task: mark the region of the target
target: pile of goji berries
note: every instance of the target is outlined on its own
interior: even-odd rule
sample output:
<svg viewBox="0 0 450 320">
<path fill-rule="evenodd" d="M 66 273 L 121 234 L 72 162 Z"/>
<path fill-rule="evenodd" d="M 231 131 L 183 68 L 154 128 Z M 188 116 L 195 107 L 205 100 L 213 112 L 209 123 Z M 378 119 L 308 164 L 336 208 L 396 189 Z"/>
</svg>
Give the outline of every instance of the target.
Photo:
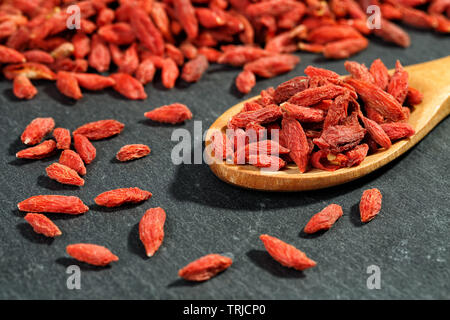
<svg viewBox="0 0 450 320">
<path fill-rule="evenodd" d="M 410 113 L 410 108 L 422 101 L 423 96 L 419 91 L 409 86 L 408 73 L 397 60 L 395 71 L 391 76 L 381 60 L 377 58 L 369 68 L 362 64 L 351 61 L 344 62 L 350 76 L 343 78 L 329 70 L 308 66 L 305 70 L 306 76 L 298 76 L 281 84 L 276 88 L 269 88 L 262 91 L 260 97 L 245 103 L 243 109 L 229 120 L 226 133 L 217 133 L 213 138 L 213 149 L 216 157 L 229 160 L 236 164 L 248 163 L 258 167 L 268 167 L 272 170 L 280 170 L 290 162 L 294 162 L 302 173 L 312 167 L 323 170 L 333 171 L 341 168 L 359 165 L 369 153 L 375 153 L 380 148 L 389 149 L 394 141 L 412 136 L 415 132 L 414 128 L 407 123 Z"/>
<path fill-rule="evenodd" d="M 373 35 L 403 47 L 410 46 L 409 35 L 391 20 L 419 28 L 433 29 L 443 33 L 450 33 L 450 6 L 448 0 L 332 0 L 328 1 L 312 0 L 297 1 L 293 0 L 166 0 L 162 1 L 146 0 L 85 0 L 81 1 L 65 0 L 5 0 L 0 5 L 0 53 L 0 64 L 4 64 L 3 73 L 6 78 L 14 81 L 13 92 L 19 99 L 32 99 L 38 92 L 29 79 L 45 79 L 55 81 L 58 89 L 64 95 L 74 99 L 82 99 L 82 89 L 99 90 L 110 87 L 129 99 L 145 99 L 147 95 L 143 85 L 153 81 L 156 70 L 161 70 L 161 81 L 165 88 L 173 88 L 178 77 L 188 82 L 197 82 L 212 62 L 232 65 L 244 69 L 235 80 L 239 92 L 248 93 L 255 84 L 256 76 L 268 78 L 293 69 L 300 59 L 290 53 L 300 50 L 321 53 L 328 58 L 339 59 L 346 58 L 368 47 L 367 35 Z M 378 26 L 369 29 L 367 22 L 367 8 L 371 5 L 377 5 L 382 15 Z M 71 5 L 77 5 L 81 14 L 78 29 L 69 29 L 67 24 L 76 21 Z M 109 74 L 99 75 L 92 71 Z"/>
</svg>

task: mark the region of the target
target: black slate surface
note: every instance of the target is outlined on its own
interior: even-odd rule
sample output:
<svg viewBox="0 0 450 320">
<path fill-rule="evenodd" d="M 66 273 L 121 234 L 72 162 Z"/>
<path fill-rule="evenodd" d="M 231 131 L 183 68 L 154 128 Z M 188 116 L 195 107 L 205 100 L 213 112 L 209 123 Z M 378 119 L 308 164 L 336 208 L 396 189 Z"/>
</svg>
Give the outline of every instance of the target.
<svg viewBox="0 0 450 320">
<path fill-rule="evenodd" d="M 148 100 L 139 102 L 125 100 L 112 91 L 85 94 L 85 98 L 76 103 L 62 97 L 52 84 L 38 83 L 39 95 L 31 101 L 18 101 L 12 96 L 11 83 L 4 80 L 0 82 L 0 161 L 2 168 L 0 192 L 0 298 L 5 299 L 183 299 L 387 299 L 396 298 L 450 299 L 449 254 L 449 184 L 450 161 L 449 151 L 450 121 L 446 119 L 410 152 L 378 171 L 357 181 L 329 189 L 302 193 L 268 193 L 245 190 L 230 186 L 218 180 L 205 165 L 172 165 L 171 151 L 176 142 L 170 141 L 174 128 L 193 129 L 193 120 L 176 127 L 151 123 L 144 118 L 143 113 L 154 107 L 178 101 L 187 104 L 194 112 L 194 120 L 202 122 L 204 131 L 222 113 L 241 99 L 232 85 L 238 70 L 213 65 L 199 83 L 190 86 L 180 83 L 172 92 L 162 89 L 160 82 L 147 86 Z M 57 156 L 39 161 L 24 161 L 15 159 L 15 153 L 24 147 L 18 138 L 24 128 L 34 117 L 53 116 L 58 126 L 74 129 L 83 123 L 112 117 L 127 125 L 120 136 L 94 143 L 97 149 L 97 159 L 87 168 L 86 185 L 81 188 L 64 186 L 46 178 L 45 167 L 57 160 Z M 49 240 L 34 233 L 15 206 L 22 200 L 36 194 L 78 195 L 92 209 L 82 216 L 48 215 L 61 229 L 64 235 L 54 240 Z M 388 67 L 393 67 L 397 57 L 406 65 L 443 57 L 450 53 L 450 38 L 422 31 L 410 30 L 413 45 L 406 50 L 387 45 L 375 40 L 371 42 L 369 49 L 351 59 L 368 64 L 380 56 Z M 317 267 L 301 273 L 281 267 L 269 257 L 258 237 L 262 232 L 274 235 L 300 248 L 318 263 Z M 234 256 L 234 264 L 228 271 L 206 283 L 191 284 L 177 278 L 177 270 L 194 259 L 213 251 Z M 146 258 L 138 237 L 138 221 L 147 208 L 162 206 L 167 211 L 166 234 L 163 245 L 153 258 Z M 110 248 L 121 260 L 106 268 L 95 268 L 73 261 L 65 254 L 65 245 L 79 242 L 97 243 Z M 98 194 L 109 189 L 136 186 L 153 192 L 153 199 L 138 205 L 109 209 L 97 207 L 92 199 Z M 310 217 L 330 203 L 343 205 L 344 215 L 330 231 L 319 236 L 307 237 L 300 232 Z M 361 225 L 358 216 L 358 203 L 364 189 L 378 187 L 383 192 L 383 207 L 379 216 L 369 224 Z M 314 54 L 301 54 L 302 62 L 294 71 L 270 80 L 259 81 L 253 93 L 298 75 L 310 63 L 344 73 L 343 61 L 326 61 Z M 152 148 L 151 156 L 128 163 L 118 163 L 113 159 L 119 147 L 131 143 L 146 143 Z M 81 266 L 81 290 L 68 290 L 66 268 L 74 263 Z M 369 265 L 378 265 L 381 271 L 381 290 L 369 290 L 366 285 Z"/>
</svg>

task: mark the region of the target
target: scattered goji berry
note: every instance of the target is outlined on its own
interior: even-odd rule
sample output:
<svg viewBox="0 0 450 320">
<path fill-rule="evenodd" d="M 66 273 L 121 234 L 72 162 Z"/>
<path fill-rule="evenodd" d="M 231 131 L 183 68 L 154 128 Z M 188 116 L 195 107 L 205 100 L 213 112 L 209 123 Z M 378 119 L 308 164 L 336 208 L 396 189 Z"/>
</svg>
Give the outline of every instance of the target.
<svg viewBox="0 0 450 320">
<path fill-rule="evenodd" d="M 252 72 L 248 70 L 243 70 L 245 71 L 240 72 L 236 79 L 235 83 L 237 88 L 241 93 L 246 94 L 250 92 L 255 85 L 256 84 L 256 80 L 255 76 Z"/>
<path fill-rule="evenodd" d="M 46 168 L 46 172 L 49 178 L 57 181 L 63 184 L 82 186 L 84 185 L 84 179 L 81 178 L 76 171 L 66 166 L 59 163 L 54 163 Z"/>
<path fill-rule="evenodd" d="M 95 74 L 85 73 L 81 73 L 75 72 L 73 75 L 76 79 L 80 87 L 90 90 L 97 91 L 97 90 L 101 90 L 107 87 L 110 87 L 115 85 L 115 80 L 111 77 L 107 77 Z"/>
<path fill-rule="evenodd" d="M 85 164 L 89 164 L 95 159 L 96 155 L 96 149 L 89 140 L 88 138 L 82 135 L 78 134 L 74 134 L 73 136 L 74 144 L 74 148 Z"/>
<path fill-rule="evenodd" d="M 228 257 L 217 254 L 209 254 L 190 263 L 178 271 L 178 275 L 182 278 L 189 281 L 205 281 L 215 276 L 219 273 L 225 270 L 230 267 L 232 263 L 232 259 Z"/>
<path fill-rule="evenodd" d="M 307 257 L 305 253 L 299 250 L 293 246 L 282 241 L 281 240 L 263 233 L 260 238 L 269 254 L 278 262 L 283 266 L 293 268 L 300 271 L 316 266 L 316 262 Z"/>
<path fill-rule="evenodd" d="M 128 161 L 144 157 L 149 154 L 151 150 L 148 146 L 141 144 L 132 144 L 130 145 L 126 145 L 121 148 L 116 155 L 117 160 L 124 162 L 124 161 Z"/>
<path fill-rule="evenodd" d="M 52 131 L 55 125 L 54 119 L 49 117 L 50 118 L 36 118 L 29 123 L 25 129 L 21 136 L 21 140 L 24 144 L 29 145 L 34 145 L 40 143 L 45 136 Z"/>
<path fill-rule="evenodd" d="M 35 232 L 41 234 L 45 235 L 47 237 L 54 237 L 62 235 L 62 233 L 60 229 L 48 218 L 45 215 L 36 213 L 27 213 L 24 218 L 32 227 Z"/>
<path fill-rule="evenodd" d="M 139 225 L 139 235 L 140 239 L 144 245 L 146 252 L 147 256 L 150 257 L 158 250 L 162 243 L 164 236 L 164 226 L 166 218 L 166 213 L 162 208 L 158 207 L 156 208 L 152 208 L 147 210 L 144 215 L 141 219 Z"/>
<path fill-rule="evenodd" d="M 54 140 L 47 140 L 37 145 L 20 151 L 16 153 L 16 157 L 18 158 L 29 159 L 40 159 L 45 158 L 51 155 L 52 155 L 56 148 L 56 144 Z"/>
<path fill-rule="evenodd" d="M 145 113 L 144 115 L 145 117 L 157 122 L 175 124 L 181 123 L 192 118 L 192 113 L 186 105 L 179 103 L 173 103 L 173 104 L 162 106 Z"/>
<path fill-rule="evenodd" d="M 381 192 L 378 189 L 374 188 L 370 189 L 364 191 L 360 203 L 360 207 L 359 205 L 360 211 L 361 221 L 365 223 L 371 221 L 379 212 L 381 210 L 382 196 Z"/>
<path fill-rule="evenodd" d="M 90 209 L 77 197 L 73 196 L 51 195 L 37 195 L 29 198 L 23 201 L 18 204 L 18 208 L 20 211 L 35 212 L 62 213 L 75 215 L 85 213 Z"/>
<path fill-rule="evenodd" d="M 87 263 L 96 266 L 105 266 L 120 259 L 115 255 L 108 249 L 102 246 L 97 245 L 93 244 L 83 243 L 79 243 L 77 244 L 71 244 L 66 247 L 66 251 L 70 256 L 79 261 Z"/>
<path fill-rule="evenodd" d="M 321 211 L 313 216 L 304 228 L 304 233 L 312 234 L 322 230 L 327 230 L 331 228 L 334 224 L 343 214 L 342 207 L 336 204 L 330 204 L 325 208 Z"/>
<path fill-rule="evenodd" d="M 101 120 L 85 124 L 76 129 L 73 133 L 75 135 L 79 134 L 84 136 L 90 140 L 97 140 L 104 139 L 118 134 L 124 129 L 124 124 L 116 120 L 109 119 L 107 120 Z"/>
<path fill-rule="evenodd" d="M 72 150 L 63 150 L 59 159 L 59 163 L 75 170 L 78 174 L 83 175 L 87 174 L 86 173 L 86 169 L 82 159 L 81 158 L 79 154 Z"/>
<path fill-rule="evenodd" d="M 82 94 L 76 78 L 73 74 L 65 71 L 59 71 L 57 74 L 57 79 L 56 84 L 59 91 L 66 96 L 72 98 L 76 100 L 78 100 L 82 98 Z"/>
<path fill-rule="evenodd" d="M 99 195 L 95 198 L 95 203 L 98 205 L 108 207 L 115 207 L 120 206 L 126 203 L 136 203 L 144 201 L 148 199 L 152 196 L 152 193 L 138 188 L 119 188 L 121 189 L 116 189 L 104 192 Z"/>
<path fill-rule="evenodd" d="M 197 57 L 191 60 L 184 65 L 181 76 L 182 79 L 187 82 L 197 82 L 202 76 L 204 72 L 205 72 L 209 65 L 207 58 L 203 55 L 198 53 Z"/>
<path fill-rule="evenodd" d="M 135 100 L 139 100 L 146 99 L 147 95 L 141 82 L 140 82 L 135 78 L 125 73 L 117 73 L 109 76 L 114 79 L 115 83 L 113 86 L 114 90 L 118 92 L 129 99 Z"/>
<path fill-rule="evenodd" d="M 63 150 L 70 149 L 71 141 L 71 137 L 70 132 L 68 129 L 62 128 L 55 128 L 53 132 L 53 137 L 54 137 L 56 141 L 56 145 L 57 149 L 61 149 Z"/>
</svg>

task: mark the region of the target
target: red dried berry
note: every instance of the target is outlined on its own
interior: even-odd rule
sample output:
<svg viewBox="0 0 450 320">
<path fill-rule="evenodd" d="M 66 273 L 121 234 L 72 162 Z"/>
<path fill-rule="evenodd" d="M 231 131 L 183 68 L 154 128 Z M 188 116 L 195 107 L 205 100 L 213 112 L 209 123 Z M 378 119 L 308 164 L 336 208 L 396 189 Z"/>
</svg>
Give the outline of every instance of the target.
<svg viewBox="0 0 450 320">
<path fill-rule="evenodd" d="M 151 111 L 145 113 L 144 115 L 145 117 L 157 122 L 175 124 L 181 123 L 192 118 L 192 113 L 186 105 L 179 103 L 172 103 L 174 104 L 162 106 Z"/>
<path fill-rule="evenodd" d="M 96 155 L 96 150 L 95 148 L 89 140 L 85 136 L 78 134 L 74 134 L 73 138 L 74 140 L 74 147 L 76 151 L 81 158 L 84 162 L 85 164 L 89 164 L 95 159 Z"/>
<path fill-rule="evenodd" d="M 102 246 L 92 244 L 82 243 L 78 244 L 74 244 L 66 246 L 66 251 L 70 256 L 79 261 L 87 263 L 96 266 L 105 266 L 120 259 L 115 255 L 108 249 Z"/>
<path fill-rule="evenodd" d="M 116 189 L 104 192 L 97 196 L 95 199 L 96 204 L 101 206 L 110 207 L 115 207 L 120 206 L 126 203 L 136 203 L 144 201 L 150 198 L 152 195 L 150 192 L 136 188 L 119 188 L 121 189 Z"/>
<path fill-rule="evenodd" d="M 61 154 L 60 158 L 59 159 L 59 163 L 75 170 L 78 174 L 83 175 L 87 174 L 86 173 L 86 169 L 84 164 L 83 161 L 79 155 L 79 154 L 74 151 L 70 150 L 64 150 Z"/>
<path fill-rule="evenodd" d="M 126 145 L 121 148 L 116 155 L 117 160 L 124 162 L 124 161 L 128 161 L 144 157 L 149 154 L 151 150 L 148 146 L 141 144 L 132 144 L 130 145 Z"/>
<path fill-rule="evenodd" d="M 379 212 L 381 210 L 382 196 L 381 192 L 378 189 L 374 188 L 370 189 L 364 191 L 360 203 L 360 211 L 361 221 L 365 223 L 371 221 Z"/>
<path fill-rule="evenodd" d="M 24 144 L 29 145 L 33 145 L 37 144 L 42 141 L 45 136 L 52 131 L 55 125 L 54 119 L 49 117 L 50 118 L 36 118 L 30 122 L 25 129 L 21 136 L 21 140 Z"/>
<path fill-rule="evenodd" d="M 118 134 L 124 129 L 124 124 L 118 121 L 111 119 L 101 120 L 85 124 L 76 129 L 73 133 L 75 135 L 79 134 L 84 136 L 90 140 L 97 140 L 104 139 Z"/>
<path fill-rule="evenodd" d="M 53 132 L 53 137 L 54 137 L 56 141 L 56 145 L 57 149 L 61 149 L 63 150 L 70 149 L 71 141 L 71 137 L 70 132 L 68 129 L 62 128 L 55 128 Z"/>
<path fill-rule="evenodd" d="M 164 236 L 164 226 L 166 218 L 166 213 L 162 208 L 158 207 L 159 208 L 152 208 L 146 211 L 144 215 L 141 219 L 139 225 L 139 235 L 140 239 L 144 245 L 146 252 L 147 256 L 150 257 L 158 250 L 162 243 Z"/>
<path fill-rule="evenodd" d="M 215 276 L 219 273 L 225 270 L 231 266 L 232 262 L 231 258 L 216 254 L 209 254 L 190 263 L 183 268 L 178 271 L 179 276 L 186 280 L 193 281 L 205 281 Z"/>
<path fill-rule="evenodd" d="M 48 218 L 44 215 L 43 214 L 31 213 L 27 213 L 25 217 L 24 218 L 32 227 L 35 232 L 41 234 L 45 235 L 47 237 L 54 237 L 62 235 L 62 233 L 60 229 Z"/>
<path fill-rule="evenodd" d="M 321 211 L 313 216 L 309 221 L 305 227 L 303 232 L 310 234 L 315 233 L 322 230 L 326 230 L 330 229 L 333 225 L 343 214 L 342 207 L 336 204 L 331 204 L 325 208 Z"/>
<path fill-rule="evenodd" d="M 54 163 L 46 168 L 46 170 L 48 177 L 61 183 L 70 185 L 83 186 L 85 181 L 80 177 L 76 171 L 66 166 L 59 163 Z"/>
<path fill-rule="evenodd" d="M 38 145 L 20 151 L 16 153 L 16 157 L 18 158 L 29 159 L 41 159 L 49 156 L 52 155 L 56 148 L 56 144 L 55 141 L 51 140 L 47 140 Z"/>
<path fill-rule="evenodd" d="M 81 214 L 86 212 L 90 209 L 77 197 L 73 196 L 51 195 L 37 195 L 29 198 L 21 202 L 17 206 L 20 211 L 35 212 L 63 213 L 68 214 Z"/>
<path fill-rule="evenodd" d="M 260 237 L 266 249 L 271 256 L 283 266 L 293 268 L 300 271 L 316 266 L 316 262 L 307 257 L 306 254 L 299 250 L 293 246 L 286 243 L 274 237 L 270 236 L 266 234 L 260 235 Z"/>
</svg>

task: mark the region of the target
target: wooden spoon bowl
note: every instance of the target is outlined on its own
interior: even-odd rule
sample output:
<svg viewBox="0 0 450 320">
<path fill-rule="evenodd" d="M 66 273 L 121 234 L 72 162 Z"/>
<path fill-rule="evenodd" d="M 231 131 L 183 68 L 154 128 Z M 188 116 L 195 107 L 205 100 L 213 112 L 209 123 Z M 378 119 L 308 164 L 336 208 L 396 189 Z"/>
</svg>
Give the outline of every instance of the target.
<svg viewBox="0 0 450 320">
<path fill-rule="evenodd" d="M 444 58 L 420 64 L 405 67 L 409 74 L 409 82 L 411 86 L 421 91 L 425 97 L 420 105 L 415 106 L 411 113 L 409 122 L 414 128 L 416 132 L 412 137 L 395 142 L 389 150 L 381 150 L 374 154 L 369 155 L 360 165 L 349 168 L 342 168 L 333 172 L 316 169 L 310 170 L 301 174 L 295 164 L 290 164 L 279 172 L 268 172 L 250 165 L 237 165 L 214 161 L 209 158 L 210 167 L 216 176 L 228 183 L 245 188 L 270 191 L 300 191 L 320 189 L 345 183 L 364 176 L 392 161 L 411 148 L 426 136 L 436 125 L 450 114 L 450 55 Z M 226 126 L 230 118 L 239 112 L 243 107 L 245 102 L 252 100 L 258 97 L 253 97 L 230 108 L 215 121 L 208 131 L 206 138 L 206 146 L 210 145 L 213 132 L 219 130 L 225 132 Z"/>
</svg>

